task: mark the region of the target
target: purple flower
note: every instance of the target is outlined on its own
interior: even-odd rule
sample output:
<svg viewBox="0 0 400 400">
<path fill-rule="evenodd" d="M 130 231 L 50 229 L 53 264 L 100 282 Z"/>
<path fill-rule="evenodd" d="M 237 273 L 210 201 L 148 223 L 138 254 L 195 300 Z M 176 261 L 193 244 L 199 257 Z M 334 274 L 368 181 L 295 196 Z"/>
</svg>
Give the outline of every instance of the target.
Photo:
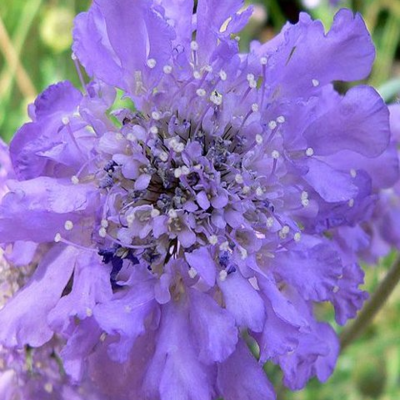
<svg viewBox="0 0 400 400">
<path fill-rule="evenodd" d="M 330 82 L 359 80 L 367 76 L 376 53 L 361 17 L 343 9 L 337 14 L 328 35 L 321 24 L 302 13 L 299 24 L 286 26 L 278 37 L 264 45 L 253 43 L 250 54 L 239 54 L 237 33 L 246 24 L 252 8 L 242 11 L 242 1 L 199 0 L 195 16 L 192 1 L 97 0 L 88 12 L 76 17 L 73 53 L 93 79 L 82 94 L 66 81 L 52 86 L 39 96 L 30 110 L 32 122 L 23 126 L 12 141 L 10 151 L 17 179 L 8 182 L 10 189 L 0 207 L 0 241 L 8 246 L 11 258 L 33 246 L 40 261 L 30 281 L 0 310 L 0 341 L 5 347 L 47 346 L 55 333 L 66 341 L 60 353 L 67 374 L 74 383 L 90 379 L 104 395 L 112 399 L 207 400 L 222 397 L 226 400 L 261 400 L 274 398 L 274 393 L 261 365 L 269 360 L 282 366 L 286 386 L 298 390 L 314 375 L 324 382 L 334 369 L 339 345 L 332 327 L 314 318 L 313 303 L 330 301 L 335 307 L 337 321 L 342 324 L 360 308 L 366 296 L 358 287 L 364 277 L 357 263 L 357 253 L 343 239 L 343 232 L 355 230 L 372 215 L 379 189 L 390 187 L 397 178 L 397 154 L 390 152 L 389 111 L 375 90 L 367 86 L 357 86 L 340 96 Z M 123 89 L 128 107 L 114 110 L 115 88 Z M 245 338 L 252 338 L 259 346 L 260 363 L 248 351 Z M 388 161 L 388 167 L 377 175 L 372 166 Z"/>
</svg>

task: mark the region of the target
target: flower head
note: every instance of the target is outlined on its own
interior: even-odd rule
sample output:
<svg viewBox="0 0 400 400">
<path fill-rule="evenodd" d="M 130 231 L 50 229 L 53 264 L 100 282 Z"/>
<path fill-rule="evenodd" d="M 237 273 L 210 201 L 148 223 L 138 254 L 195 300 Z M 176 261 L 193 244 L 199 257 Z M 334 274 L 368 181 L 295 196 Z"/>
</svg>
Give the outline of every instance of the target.
<svg viewBox="0 0 400 400">
<path fill-rule="evenodd" d="M 103 393 L 119 400 L 136 398 L 169 400 L 222 398 L 226 400 L 274 398 L 273 388 L 246 346 L 245 334 L 259 346 L 260 362 L 273 361 L 283 368 L 285 385 L 300 389 L 312 375 L 326 381 L 332 371 L 338 354 L 338 343 L 332 327 L 314 319 L 313 303 L 332 301 L 339 324 L 354 316 L 366 297 L 358 287 L 363 278 L 354 253 L 340 239 L 339 232 L 360 225 L 372 213 L 379 188 L 390 186 L 397 177 L 397 158 L 378 178 L 368 166 L 391 158 L 388 110 L 380 96 L 370 87 L 358 86 L 341 96 L 334 90 L 331 81 L 362 79 L 369 73 L 375 52 L 362 18 L 346 10 L 339 11 L 329 33 L 303 13 L 297 25 L 287 25 L 276 39 L 263 45 L 253 44 L 250 54 L 240 54 L 235 35 L 249 19 L 252 8 L 242 11 L 242 1 L 199 0 L 195 17 L 191 1 L 97 0 L 88 12 L 77 17 L 74 34 L 74 55 L 94 79 L 82 94 L 66 81 L 50 87 L 37 99 L 31 110 L 32 122 L 21 127 L 11 144 L 11 156 L 17 176 L 0 208 L 0 240 L 15 249 L 34 244 L 42 258 L 30 282 L 0 311 L 0 341 L 8 347 L 45 345 L 56 332 L 67 341 L 61 353 L 67 374 L 76 382 L 89 375 Z M 115 87 L 122 89 L 131 103 L 126 108 L 110 111 L 115 99 Z"/>
</svg>

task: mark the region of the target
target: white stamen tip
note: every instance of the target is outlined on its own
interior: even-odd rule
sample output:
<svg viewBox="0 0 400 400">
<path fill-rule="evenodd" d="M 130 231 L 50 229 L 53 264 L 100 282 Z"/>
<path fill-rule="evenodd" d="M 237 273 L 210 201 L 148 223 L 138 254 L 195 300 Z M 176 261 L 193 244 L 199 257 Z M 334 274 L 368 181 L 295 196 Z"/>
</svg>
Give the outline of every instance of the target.
<svg viewBox="0 0 400 400">
<path fill-rule="evenodd" d="M 254 81 L 249 81 L 249 87 L 253 89 L 255 89 L 257 86 L 257 81 L 253 80 Z"/>
<path fill-rule="evenodd" d="M 309 158 L 310 157 L 314 155 L 314 151 L 313 148 L 310 147 L 306 149 L 306 154 Z"/>
<path fill-rule="evenodd" d="M 303 206 L 303 207 L 307 207 L 309 204 L 309 199 L 305 198 L 301 200 L 301 202 Z"/>
<path fill-rule="evenodd" d="M 285 122 L 285 117 L 284 116 L 280 116 L 277 118 L 277 122 L 281 124 Z"/>
<path fill-rule="evenodd" d="M 152 59 L 148 59 L 147 62 L 147 66 L 152 69 L 155 68 L 155 67 L 157 63 L 155 59 L 151 58 Z"/>
<path fill-rule="evenodd" d="M 214 70 L 213 69 L 211 65 L 207 65 L 205 68 L 205 72 L 206 71 L 210 73 Z"/>
<path fill-rule="evenodd" d="M 274 224 L 274 219 L 272 217 L 268 217 L 267 220 L 267 228 L 271 228 Z"/>
<path fill-rule="evenodd" d="M 200 88 L 196 90 L 196 94 L 200 97 L 204 97 L 206 95 L 206 91 L 204 89 Z"/>
<path fill-rule="evenodd" d="M 247 80 L 250 82 L 255 80 L 255 76 L 252 74 L 248 74 L 247 76 Z"/>
<path fill-rule="evenodd" d="M 348 206 L 351 207 L 355 206 L 354 205 L 354 199 L 350 199 L 348 202 Z"/>
<path fill-rule="evenodd" d="M 276 150 L 273 150 L 271 154 L 272 158 L 277 159 L 280 157 L 280 153 Z"/>
<path fill-rule="evenodd" d="M 219 73 L 219 75 L 222 81 L 226 81 L 227 79 L 227 75 L 225 71 L 221 70 Z"/>
<path fill-rule="evenodd" d="M 100 237 L 105 238 L 107 234 L 106 229 L 103 227 L 102 226 L 99 230 L 99 232 L 98 232 Z"/>
<path fill-rule="evenodd" d="M 154 218 L 159 216 L 160 215 L 160 211 L 157 209 L 153 209 L 151 212 L 151 217 Z"/>
<path fill-rule="evenodd" d="M 248 194 L 250 192 L 251 188 L 250 186 L 244 186 L 242 190 L 243 194 Z"/>
<path fill-rule="evenodd" d="M 127 136 L 127 140 L 133 142 L 137 140 L 136 136 L 132 133 L 128 133 Z"/>
<path fill-rule="evenodd" d="M 354 178 L 357 176 L 357 171 L 355 169 L 351 169 L 350 172 L 351 177 Z"/>
<path fill-rule="evenodd" d="M 181 168 L 178 168 L 174 170 L 174 174 L 175 178 L 180 178 L 182 176 L 182 172 Z"/>
<path fill-rule="evenodd" d="M 257 134 L 255 138 L 257 144 L 259 145 L 263 143 L 263 137 L 259 134 Z"/>
<path fill-rule="evenodd" d="M 243 181 L 243 176 L 239 174 L 236 174 L 235 176 L 235 180 L 238 184 L 242 184 L 244 180 Z"/>
<path fill-rule="evenodd" d="M 194 71 L 193 73 L 193 77 L 198 80 L 201 78 L 201 73 L 197 71 Z"/>
<path fill-rule="evenodd" d="M 175 219 L 173 218 L 177 218 L 177 214 L 176 210 L 172 209 L 171 208 L 168 212 L 169 217 Z"/>
<path fill-rule="evenodd" d="M 218 242 L 218 237 L 216 235 L 213 235 L 209 236 L 208 240 L 211 245 L 216 245 Z"/>
<path fill-rule="evenodd" d="M 220 106 L 222 103 L 222 95 L 216 92 L 214 92 L 210 97 L 210 101 L 214 104 L 218 106 Z"/>
<path fill-rule="evenodd" d="M 54 388 L 53 387 L 52 383 L 49 382 L 45 384 L 44 387 L 45 391 L 50 394 L 51 393 L 52 393 Z"/>
<path fill-rule="evenodd" d="M 317 79 L 313 79 L 312 81 L 312 85 L 315 87 L 317 87 L 321 84 L 320 83 Z"/>
<path fill-rule="evenodd" d="M 57 233 L 54 238 L 54 240 L 57 244 L 58 243 L 62 240 L 62 237 L 60 233 Z"/>
<path fill-rule="evenodd" d="M 339 286 L 335 286 L 333 289 L 333 293 L 336 293 L 340 290 Z"/>
<path fill-rule="evenodd" d="M 86 310 L 86 314 L 89 318 L 90 317 L 93 315 L 93 312 L 91 308 L 87 307 Z"/>
<path fill-rule="evenodd" d="M 269 62 L 268 61 L 267 57 L 261 57 L 260 61 L 261 65 L 265 65 Z"/>
<path fill-rule="evenodd" d="M 269 129 L 274 130 L 277 126 L 277 125 L 276 121 L 270 121 L 268 124 Z"/>
<path fill-rule="evenodd" d="M 294 238 L 295 242 L 299 242 L 301 239 L 301 234 L 302 233 L 299 232 L 295 233 Z"/>
<path fill-rule="evenodd" d="M 71 182 L 75 185 L 79 184 L 79 179 L 78 177 L 74 175 L 74 176 L 71 177 Z"/>
<path fill-rule="evenodd" d="M 196 41 L 192 41 L 190 45 L 191 49 L 191 50 L 196 51 L 197 51 L 199 47 L 197 42 Z"/>
<path fill-rule="evenodd" d="M 68 117 L 64 117 L 62 118 L 62 122 L 64 125 L 68 125 L 70 123 L 70 119 Z"/>
<path fill-rule="evenodd" d="M 248 256 L 248 251 L 242 247 L 241 246 L 239 250 L 241 254 L 241 257 L 243 260 L 247 258 Z"/>
<path fill-rule="evenodd" d="M 228 241 L 224 241 L 224 242 L 220 244 L 219 249 L 222 251 L 228 251 L 229 249 L 229 243 Z"/>
<path fill-rule="evenodd" d="M 172 67 L 169 65 L 165 65 L 163 68 L 163 72 L 166 74 L 171 74 L 172 72 Z"/>
<path fill-rule="evenodd" d="M 155 111 L 154 110 L 151 114 L 151 115 L 153 119 L 158 121 L 159 119 L 160 121 L 161 116 L 159 112 Z"/>
<path fill-rule="evenodd" d="M 253 103 L 251 107 L 253 112 L 258 112 L 259 110 L 259 105 L 257 103 Z"/>
<path fill-rule="evenodd" d="M 158 132 L 158 127 L 156 126 L 152 126 L 150 129 L 150 133 L 154 134 L 155 136 Z"/>
<path fill-rule="evenodd" d="M 67 220 L 64 225 L 65 230 L 69 231 L 73 229 L 74 225 L 72 221 L 68 220 Z"/>
<path fill-rule="evenodd" d="M 124 139 L 124 137 L 121 133 L 117 132 L 119 133 L 116 133 L 115 138 L 116 136 L 116 140 L 120 141 Z"/>
<path fill-rule="evenodd" d="M 256 195 L 259 197 L 263 195 L 264 193 L 263 189 L 261 187 L 257 187 L 256 191 Z"/>
<path fill-rule="evenodd" d="M 165 152 L 161 152 L 159 155 L 160 160 L 164 162 L 166 162 L 168 159 L 169 158 L 168 153 Z"/>
<path fill-rule="evenodd" d="M 101 226 L 105 228 L 107 228 L 109 225 L 108 221 L 106 219 L 102 219 L 101 222 Z"/>
<path fill-rule="evenodd" d="M 227 271 L 225 270 L 221 270 L 219 273 L 219 278 L 221 281 L 225 281 L 228 275 Z"/>
</svg>

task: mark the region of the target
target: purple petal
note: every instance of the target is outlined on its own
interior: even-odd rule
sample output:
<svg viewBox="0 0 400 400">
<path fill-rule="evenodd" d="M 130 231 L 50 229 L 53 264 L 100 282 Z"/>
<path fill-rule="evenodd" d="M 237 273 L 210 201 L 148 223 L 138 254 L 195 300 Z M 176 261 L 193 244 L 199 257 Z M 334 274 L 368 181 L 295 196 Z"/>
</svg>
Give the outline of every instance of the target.
<svg viewBox="0 0 400 400">
<path fill-rule="evenodd" d="M 265 317 L 265 312 L 263 300 L 258 293 L 248 281 L 242 277 L 240 273 L 232 273 L 223 281 L 219 279 L 218 284 L 223 294 L 227 310 L 235 317 L 238 326 L 248 327 L 250 329 L 255 332 L 260 332 L 263 328 Z"/>
<path fill-rule="evenodd" d="M 185 257 L 190 267 L 194 268 L 197 272 L 204 280 L 208 285 L 213 286 L 215 282 L 216 276 L 216 265 L 214 260 L 211 256 L 207 247 L 201 247 L 189 253 L 187 252 L 185 253 Z"/>
<path fill-rule="evenodd" d="M 0 342 L 9 347 L 21 347 L 27 344 L 34 347 L 40 346 L 50 340 L 53 334 L 47 322 L 47 316 L 51 309 L 57 304 L 70 277 L 79 254 L 75 248 L 60 246 L 54 246 L 46 255 L 40 264 L 28 284 L 12 298 L 0 312 L 0 324 L 3 328 L 0 332 Z"/>
</svg>

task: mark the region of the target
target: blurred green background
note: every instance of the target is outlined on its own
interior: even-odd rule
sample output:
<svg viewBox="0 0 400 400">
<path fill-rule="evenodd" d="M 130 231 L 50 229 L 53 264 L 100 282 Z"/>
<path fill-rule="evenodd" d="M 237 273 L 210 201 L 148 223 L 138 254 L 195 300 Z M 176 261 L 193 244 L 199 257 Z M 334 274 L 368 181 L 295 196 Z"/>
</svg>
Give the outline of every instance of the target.
<svg viewBox="0 0 400 400">
<path fill-rule="evenodd" d="M 48 85 L 57 81 L 68 79 L 79 86 L 79 82 L 70 52 L 72 26 L 74 15 L 88 8 L 91 0 L 0 0 L 0 136 L 9 141 L 16 129 L 27 120 L 26 106 Z M 312 380 L 304 390 L 292 393 L 282 387 L 280 371 L 271 364 L 265 367 L 278 392 L 278 399 L 283 400 L 335 400 L 339 399 L 354 400 L 374 399 L 385 400 L 400 400 L 400 291 L 397 290 L 364 335 L 345 350 L 339 359 L 336 371 L 326 385 Z M 362 13 L 377 47 L 377 58 L 374 69 L 367 82 L 377 87 L 387 102 L 396 102 L 400 91 L 400 0 L 343 0 L 341 5 Z M 256 8 L 250 24 L 241 35 L 241 45 L 245 51 L 250 41 L 255 38 L 264 42 L 274 36 L 286 21 L 296 22 L 300 11 L 307 10 L 316 18 L 320 18 L 328 29 L 336 9 L 328 5 L 328 0 L 255 0 Z M 394 259 L 390 256 L 378 268 L 366 267 L 366 289 L 373 292 Z M 323 306 L 319 311 L 324 318 L 333 321 L 332 309 Z M 342 84 L 339 89 L 346 90 Z"/>
</svg>

